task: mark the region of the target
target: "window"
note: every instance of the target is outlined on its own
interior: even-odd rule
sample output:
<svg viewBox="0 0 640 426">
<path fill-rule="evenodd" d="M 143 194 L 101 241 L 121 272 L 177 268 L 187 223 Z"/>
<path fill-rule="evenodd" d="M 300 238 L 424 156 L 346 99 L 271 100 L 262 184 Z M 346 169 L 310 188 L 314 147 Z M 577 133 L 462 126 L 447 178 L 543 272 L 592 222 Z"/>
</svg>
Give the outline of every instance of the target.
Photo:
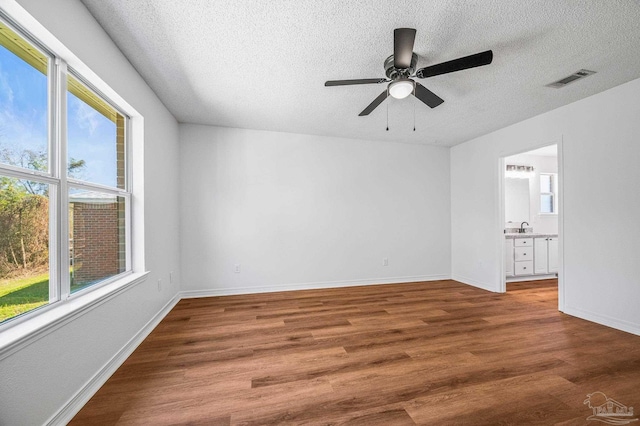
<svg viewBox="0 0 640 426">
<path fill-rule="evenodd" d="M 127 137 L 128 117 L 59 58 L 5 21 L 0 22 L 0 323 L 65 300 L 94 286 L 108 282 L 132 270 L 130 236 L 131 196 L 128 172 Z"/>
<path fill-rule="evenodd" d="M 541 173 L 540 176 L 540 212 L 544 214 L 557 214 L 557 174 Z"/>
<path fill-rule="evenodd" d="M 71 73 L 67 79 L 67 167 L 69 214 L 70 291 L 72 293 L 127 271 L 126 222 L 128 193 L 121 191 L 126 188 L 125 146 L 126 118 Z"/>
</svg>

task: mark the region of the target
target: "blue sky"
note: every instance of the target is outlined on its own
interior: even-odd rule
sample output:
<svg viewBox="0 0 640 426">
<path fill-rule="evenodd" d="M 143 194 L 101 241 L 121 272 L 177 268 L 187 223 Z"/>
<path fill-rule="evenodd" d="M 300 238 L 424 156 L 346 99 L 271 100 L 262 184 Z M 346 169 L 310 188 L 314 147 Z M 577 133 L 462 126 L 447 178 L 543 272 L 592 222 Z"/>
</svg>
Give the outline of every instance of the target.
<svg viewBox="0 0 640 426">
<path fill-rule="evenodd" d="M 116 125 L 108 119 L 72 94 L 68 93 L 67 101 L 68 115 L 67 135 L 68 141 L 68 154 L 70 158 L 85 160 L 86 166 L 78 178 L 92 182 L 116 187 Z"/>
<path fill-rule="evenodd" d="M 46 76 L 0 45 L 0 149 L 9 148 L 15 155 L 26 149 L 47 151 L 47 80 Z M 68 153 L 71 158 L 85 160 L 86 166 L 78 177 L 89 182 L 112 186 L 116 186 L 116 128 L 115 124 L 69 92 L 67 97 L 68 119 L 67 129 L 68 139 Z"/>
</svg>

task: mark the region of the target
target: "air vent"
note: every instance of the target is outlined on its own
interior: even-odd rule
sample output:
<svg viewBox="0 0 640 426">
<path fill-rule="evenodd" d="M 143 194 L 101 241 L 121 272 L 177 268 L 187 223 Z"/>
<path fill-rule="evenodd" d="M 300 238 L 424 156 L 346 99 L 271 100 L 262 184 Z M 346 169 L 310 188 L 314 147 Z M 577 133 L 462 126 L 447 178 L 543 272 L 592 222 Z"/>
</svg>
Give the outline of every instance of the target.
<svg viewBox="0 0 640 426">
<path fill-rule="evenodd" d="M 578 80 L 586 77 L 595 73 L 595 71 L 585 70 L 587 69 L 582 69 L 572 74 L 553 83 L 547 85 L 547 87 L 558 88 L 564 87 L 569 84 Z"/>
</svg>

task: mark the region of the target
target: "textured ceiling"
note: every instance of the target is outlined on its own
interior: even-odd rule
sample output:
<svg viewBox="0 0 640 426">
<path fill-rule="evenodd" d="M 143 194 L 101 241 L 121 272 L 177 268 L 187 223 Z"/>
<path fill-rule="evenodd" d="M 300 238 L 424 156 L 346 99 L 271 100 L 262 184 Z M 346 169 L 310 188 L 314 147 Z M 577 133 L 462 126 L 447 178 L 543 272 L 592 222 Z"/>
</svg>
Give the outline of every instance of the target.
<svg viewBox="0 0 640 426">
<path fill-rule="evenodd" d="M 447 145 L 454 145 L 640 77 L 640 3 L 636 0 L 475 0 L 360 0 L 82 0 L 87 7 L 179 122 L 378 140 Z M 402 100 L 388 99 L 368 117 L 357 116 L 386 86 L 382 85 L 324 87 L 325 80 L 384 77 L 383 61 L 393 52 L 393 28 L 412 27 L 417 29 L 414 52 L 419 55 L 418 68 L 490 49 L 495 52 L 492 65 L 426 79 L 419 81 L 446 101 L 432 110 L 412 97 Z M 557 90 L 545 86 L 584 67 L 598 73 Z M 389 131 L 385 131 L 388 113 Z M 413 132 L 414 107 L 416 128 Z"/>
</svg>

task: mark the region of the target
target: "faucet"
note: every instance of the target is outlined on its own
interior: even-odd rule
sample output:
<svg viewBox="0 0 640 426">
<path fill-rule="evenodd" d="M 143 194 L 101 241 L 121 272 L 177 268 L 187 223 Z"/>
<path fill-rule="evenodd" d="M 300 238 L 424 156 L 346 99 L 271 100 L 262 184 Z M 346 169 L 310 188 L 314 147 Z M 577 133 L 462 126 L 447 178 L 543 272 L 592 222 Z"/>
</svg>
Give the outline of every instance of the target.
<svg viewBox="0 0 640 426">
<path fill-rule="evenodd" d="M 519 233 L 525 233 L 524 225 L 525 223 L 528 227 L 529 225 L 529 223 L 525 221 L 526 222 L 522 222 L 519 230 Z"/>
</svg>

